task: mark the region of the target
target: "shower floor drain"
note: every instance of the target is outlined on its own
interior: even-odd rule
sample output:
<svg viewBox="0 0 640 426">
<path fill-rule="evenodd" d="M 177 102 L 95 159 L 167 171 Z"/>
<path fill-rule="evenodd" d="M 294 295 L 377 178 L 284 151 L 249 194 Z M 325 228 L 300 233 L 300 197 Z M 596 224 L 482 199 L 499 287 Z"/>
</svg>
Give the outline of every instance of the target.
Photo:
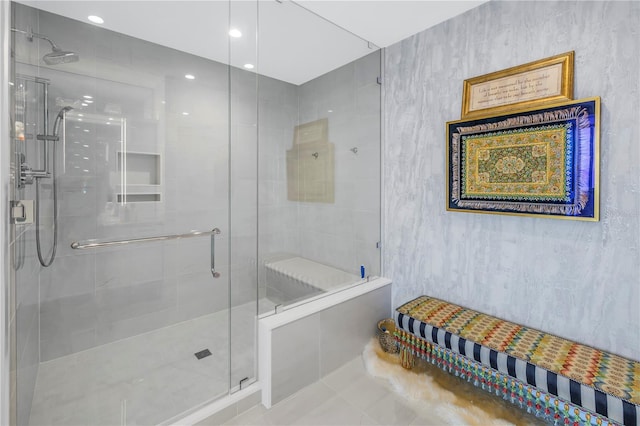
<svg viewBox="0 0 640 426">
<path fill-rule="evenodd" d="M 212 354 L 209 349 L 204 349 L 204 350 L 197 352 L 194 354 L 198 360 L 199 360 L 208 356 L 212 355 Z"/>
</svg>

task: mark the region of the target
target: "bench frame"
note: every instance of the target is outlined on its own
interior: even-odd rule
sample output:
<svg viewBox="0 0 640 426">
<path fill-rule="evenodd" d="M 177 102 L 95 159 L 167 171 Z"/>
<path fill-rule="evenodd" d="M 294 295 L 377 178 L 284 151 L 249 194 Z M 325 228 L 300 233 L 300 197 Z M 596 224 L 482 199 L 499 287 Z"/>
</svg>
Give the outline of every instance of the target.
<svg viewBox="0 0 640 426">
<path fill-rule="evenodd" d="M 604 426 L 623 424 L 636 424 L 638 418 L 636 410 L 640 411 L 640 407 L 627 403 L 618 414 L 619 419 L 611 419 L 611 413 L 604 415 L 598 413 L 606 412 L 607 401 L 612 403 L 611 397 L 601 392 L 594 411 L 557 396 L 557 390 L 545 383 L 545 388 L 531 384 L 536 384 L 535 369 L 533 365 L 463 338 L 434 326 L 420 322 L 409 316 L 396 311 L 395 316 L 396 328 L 395 337 L 400 349 L 400 354 L 403 367 L 412 368 L 416 358 L 420 358 L 437 366 L 442 369 L 506 400 L 551 424 L 576 426 L 581 425 Z M 558 386 L 574 386 L 568 379 L 555 373 L 546 372 L 556 377 Z M 498 371 L 498 364 L 504 365 L 510 357 L 509 373 Z M 637 420 L 632 423 L 624 422 L 630 415 Z"/>
</svg>

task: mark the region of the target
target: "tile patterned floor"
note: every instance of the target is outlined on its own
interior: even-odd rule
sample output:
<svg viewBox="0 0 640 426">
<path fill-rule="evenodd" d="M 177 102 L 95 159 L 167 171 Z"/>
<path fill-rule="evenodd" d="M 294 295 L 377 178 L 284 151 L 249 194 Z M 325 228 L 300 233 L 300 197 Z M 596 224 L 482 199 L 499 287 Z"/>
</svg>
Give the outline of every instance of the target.
<svg viewBox="0 0 640 426">
<path fill-rule="evenodd" d="M 82 426 L 115 425 L 148 425 L 157 424 L 216 397 L 226 395 L 229 380 L 228 329 L 228 311 L 222 311 L 60 358 L 40 364 L 32 405 L 29 424 L 34 426 L 47 425 Z M 232 376 L 244 377 L 253 370 L 255 360 L 251 342 L 255 337 L 255 303 L 236 307 L 232 313 L 234 320 L 232 346 L 233 355 Z M 193 353 L 208 347 L 213 355 L 198 361 Z"/>
<path fill-rule="evenodd" d="M 358 357 L 319 381 L 309 386 L 269 409 L 258 405 L 239 415 L 230 419 L 225 419 L 214 416 L 202 422 L 198 426 L 229 425 L 267 425 L 271 426 L 282 425 L 444 425 L 448 422 L 421 409 L 394 393 L 388 382 L 370 376 L 365 370 L 362 358 Z"/>
</svg>

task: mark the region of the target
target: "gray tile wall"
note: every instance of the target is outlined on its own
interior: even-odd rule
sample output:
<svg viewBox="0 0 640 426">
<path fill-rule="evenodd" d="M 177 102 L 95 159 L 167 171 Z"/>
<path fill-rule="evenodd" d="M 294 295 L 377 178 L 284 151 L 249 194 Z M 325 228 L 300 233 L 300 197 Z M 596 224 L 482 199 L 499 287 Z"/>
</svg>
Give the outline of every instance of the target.
<svg viewBox="0 0 640 426">
<path fill-rule="evenodd" d="M 380 86 L 377 82 L 380 72 L 380 50 L 299 86 L 299 124 L 323 118 L 329 118 L 329 141 L 335 145 L 335 204 L 289 202 L 294 205 L 298 217 L 298 232 L 302 256 L 359 275 L 360 265 L 364 265 L 368 275 L 380 275 L 380 255 L 376 245 L 380 237 Z M 357 149 L 357 153 L 352 152 L 353 147 Z"/>
<path fill-rule="evenodd" d="M 12 278 L 10 281 L 11 287 L 8 295 L 10 304 L 9 315 L 11 335 L 11 351 L 12 381 L 11 398 L 21 402 L 17 405 L 13 420 L 19 424 L 27 424 L 39 365 L 39 327 L 40 323 L 39 300 L 39 275 L 41 268 L 36 255 L 35 224 L 11 226 L 11 231 L 9 235 L 9 258 L 8 267 Z M 36 15 L 21 12 L 12 7 L 12 19 L 15 26 L 22 28 L 37 25 Z M 34 105 L 27 97 L 28 115 L 27 132 L 34 134 L 43 128 L 42 118 L 36 114 L 32 114 Z M 33 158 L 37 148 L 34 141 L 19 141 L 14 138 L 11 143 L 11 152 L 25 152 Z M 13 181 L 11 181 L 9 199 L 35 199 L 35 189 L 33 185 L 20 190 L 16 189 Z M 16 38 L 16 52 L 25 52 L 30 48 L 26 39 Z M 50 246 L 49 233 L 44 232 L 43 239 L 46 257 Z M 10 107 L 11 117 L 11 125 L 15 125 L 16 116 L 14 108 Z M 33 83 L 28 83 L 28 93 L 33 93 L 37 86 Z M 10 156 L 11 169 L 15 170 L 14 156 Z M 15 66 L 13 72 L 19 73 L 23 71 L 21 67 Z M 37 167 L 41 163 L 31 161 L 32 166 Z"/>
<path fill-rule="evenodd" d="M 387 317 L 391 311 L 391 298 L 392 284 L 382 287 L 298 320 L 291 322 L 271 331 L 271 403 L 275 404 L 320 379 L 359 355 L 366 344 L 376 333 L 376 325 L 378 321 Z"/>
<path fill-rule="evenodd" d="M 380 253 L 375 243 L 380 240 L 380 86 L 376 83 L 380 73 L 380 52 L 377 51 L 297 87 L 293 86 L 278 92 L 272 84 L 261 84 L 260 91 L 262 97 L 259 123 L 260 141 L 260 253 L 263 258 L 282 252 L 294 254 L 359 275 L 361 265 L 365 265 L 368 275 L 380 275 Z M 286 151 L 293 147 L 294 126 L 328 117 L 329 127 L 329 142 L 335 144 L 335 202 L 330 204 L 287 201 Z M 264 269 L 260 268 L 260 289 L 264 291 Z M 351 148 L 357 148 L 357 154 L 352 152 Z"/>
<path fill-rule="evenodd" d="M 387 48 L 385 64 L 385 218 L 385 274 L 394 280 L 394 307 L 424 293 L 640 360 L 640 332 L 636 325 L 640 323 L 638 274 L 640 235 L 640 197 L 638 177 L 640 127 L 637 118 L 640 96 L 638 22 L 640 18 L 640 2 L 523 1 L 519 2 L 490 2 Z M 575 50 L 574 98 L 602 97 L 600 174 L 601 218 L 598 223 L 495 215 L 467 214 L 445 211 L 445 122 L 460 118 L 463 80 L 554 55 Z"/>
<path fill-rule="evenodd" d="M 300 253 L 300 242 L 298 235 L 299 218 L 293 205 L 287 201 L 286 158 L 286 150 L 290 149 L 293 139 L 294 129 L 298 122 L 298 86 L 281 82 L 260 76 L 258 90 L 260 95 L 259 112 L 260 118 L 258 128 L 260 143 L 258 161 L 259 185 L 259 216 L 260 230 L 259 241 L 260 263 L 274 253 Z M 259 289 L 261 298 L 266 296 L 265 268 L 259 267 Z"/>
<path fill-rule="evenodd" d="M 20 320 L 20 344 L 28 337 L 35 339 L 35 360 L 45 361 L 226 308 L 230 298 L 228 280 L 233 280 L 232 303 L 236 306 L 256 298 L 257 161 L 257 107 L 255 74 L 235 69 L 230 82 L 227 66 L 18 5 L 19 12 L 33 22 L 21 23 L 47 35 L 64 47 L 80 53 L 80 62 L 48 68 L 39 63 L 39 54 L 28 44 L 16 52 L 21 72 L 51 79 L 50 106 L 52 117 L 66 100 L 74 101 L 89 93 L 95 102 L 83 108 L 77 102 L 67 121 L 66 150 L 57 154 L 63 167 L 59 174 L 59 246 L 57 259 L 49 269 L 33 268 L 33 315 L 42 316 L 32 321 Z M 116 203 L 118 188 L 117 154 L 121 149 L 117 120 L 126 118 L 126 151 L 161 154 L 161 203 Z M 130 238 L 215 228 L 223 230 L 216 243 L 216 262 L 222 277 L 218 280 L 211 279 L 208 238 L 86 251 L 70 250 L 69 243 L 77 240 Z M 263 94 L 263 104 L 275 104 L 266 97 L 279 95 L 289 85 L 269 79 L 263 81 L 274 89 Z M 50 189 L 44 190 L 42 212 L 52 211 Z M 104 123 L 88 123 L 89 114 L 104 119 Z M 26 323 L 34 324 L 35 333 L 28 333 Z M 188 72 L 197 77 L 191 82 L 183 77 Z M 33 256 L 33 247 L 26 247 L 26 252 Z M 234 186 L 229 190 L 229 173 Z M 117 119 L 107 125 L 109 117 Z M 233 93 L 229 99 L 229 83 Z"/>
</svg>

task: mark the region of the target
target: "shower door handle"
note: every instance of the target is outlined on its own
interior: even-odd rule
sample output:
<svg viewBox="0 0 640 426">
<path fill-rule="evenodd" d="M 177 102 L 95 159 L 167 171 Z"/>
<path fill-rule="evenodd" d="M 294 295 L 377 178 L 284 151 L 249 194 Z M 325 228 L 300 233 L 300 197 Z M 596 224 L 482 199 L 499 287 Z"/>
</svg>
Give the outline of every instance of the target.
<svg viewBox="0 0 640 426">
<path fill-rule="evenodd" d="M 211 232 L 210 241 L 211 239 L 210 257 L 210 261 L 211 271 L 213 278 L 219 278 L 221 274 L 215 270 L 215 236 L 220 234 L 221 232 L 218 228 L 214 228 Z"/>
</svg>

